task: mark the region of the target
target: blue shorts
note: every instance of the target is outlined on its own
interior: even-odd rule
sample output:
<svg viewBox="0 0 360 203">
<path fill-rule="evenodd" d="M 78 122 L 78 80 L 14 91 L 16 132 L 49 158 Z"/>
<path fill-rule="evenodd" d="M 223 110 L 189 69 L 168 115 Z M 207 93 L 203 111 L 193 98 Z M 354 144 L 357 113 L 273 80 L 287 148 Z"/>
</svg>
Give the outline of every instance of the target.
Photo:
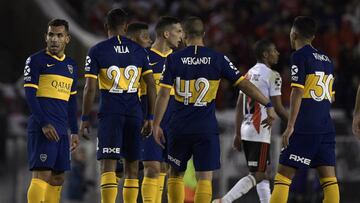
<svg viewBox="0 0 360 203">
<path fill-rule="evenodd" d="M 142 159 L 144 161 L 156 161 L 163 162 L 166 160 L 167 152 L 167 146 L 165 145 L 166 148 L 164 149 L 159 145 L 156 143 L 153 135 L 150 135 L 150 136 L 144 139 L 143 140 Z M 167 135 L 167 131 L 163 129 L 164 135 L 166 140 Z"/>
<path fill-rule="evenodd" d="M 41 127 L 37 128 L 28 128 L 28 140 L 27 142 L 28 150 L 29 170 L 50 170 L 54 171 L 59 172 L 70 170 L 70 152 L 69 135 L 59 135 L 60 140 L 57 142 L 48 140 L 43 133 Z"/>
<path fill-rule="evenodd" d="M 168 138 L 167 142 L 168 152 L 167 161 L 172 167 L 181 172 L 186 170 L 188 160 L 193 156 L 194 166 L 196 171 L 212 171 L 220 168 L 220 153 L 219 136 L 215 133 L 210 134 L 177 134 L 179 135 L 171 134 Z"/>
<path fill-rule="evenodd" d="M 306 168 L 310 167 L 314 168 L 320 166 L 335 166 L 335 133 L 315 134 L 309 134 L 293 133 L 289 141 L 289 147 L 282 149 L 280 156 L 279 163 L 283 165 L 288 166 L 295 168 Z"/>
<path fill-rule="evenodd" d="M 119 159 L 123 157 L 128 160 L 141 160 L 141 155 L 140 151 L 141 149 L 141 138 L 142 118 L 128 116 L 122 115 L 99 115 L 98 141 L 97 148 L 97 159 Z"/>
</svg>

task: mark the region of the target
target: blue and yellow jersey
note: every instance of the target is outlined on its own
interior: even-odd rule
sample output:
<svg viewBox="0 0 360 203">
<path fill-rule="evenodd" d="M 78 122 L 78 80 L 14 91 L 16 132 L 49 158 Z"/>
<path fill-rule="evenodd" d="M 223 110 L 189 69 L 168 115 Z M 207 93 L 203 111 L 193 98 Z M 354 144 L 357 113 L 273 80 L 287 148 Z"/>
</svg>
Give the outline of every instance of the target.
<svg viewBox="0 0 360 203">
<path fill-rule="evenodd" d="M 180 134 L 201 133 L 218 133 L 218 129 L 215 114 L 215 100 L 221 77 L 230 80 L 235 86 L 244 78 L 227 57 L 206 47 L 198 46 L 189 46 L 168 56 L 164 67 L 164 71 L 160 86 L 167 88 L 175 88 L 175 94 L 174 111 L 170 123 L 170 127 L 172 131 Z"/>
<path fill-rule="evenodd" d="M 68 103 L 70 96 L 77 93 L 77 67 L 75 62 L 70 58 L 64 55 L 61 59 L 43 50 L 29 57 L 26 61 L 24 72 L 24 87 L 29 88 L 36 88 L 36 96 L 43 111 L 47 117 L 47 119 L 56 129 L 59 134 L 67 134 L 68 124 Z M 37 126 L 29 126 L 30 128 Z"/>
<path fill-rule="evenodd" d="M 300 108 L 295 125 L 295 132 L 306 133 L 325 133 L 334 132 L 332 120 L 330 116 L 331 98 L 334 93 L 333 88 L 334 79 L 333 74 L 334 69 L 333 64 L 327 55 L 309 45 L 307 45 L 293 53 L 291 61 L 292 65 L 291 67 L 292 81 L 291 86 L 294 87 L 303 88 L 304 92 Z"/>
<path fill-rule="evenodd" d="M 162 53 L 154 48 L 150 48 L 148 49 L 147 49 L 150 65 L 153 71 L 154 81 L 155 79 L 156 89 L 158 93 L 160 86 L 159 86 L 162 73 L 165 62 L 167 56 L 173 52 L 171 49 L 168 53 Z M 141 82 L 141 90 L 140 92 L 142 108 L 145 115 L 146 117 L 148 105 L 147 94 L 147 87 L 145 82 L 142 77 Z M 169 102 L 168 105 L 167 111 L 166 111 L 162 121 L 163 126 L 167 126 L 169 121 L 171 117 L 173 99 L 174 93 L 174 89 L 172 89 L 170 93 L 171 97 Z"/>
<path fill-rule="evenodd" d="M 140 81 L 141 76 L 152 73 L 147 56 L 147 52 L 141 46 L 127 38 L 122 36 L 116 36 L 99 43 L 91 48 L 86 58 L 85 71 L 85 77 L 88 77 L 98 79 L 100 92 L 100 108 L 99 113 L 112 114 L 119 114 L 133 116 L 141 116 L 141 112 L 140 103 L 138 95 L 138 90 L 140 86 L 139 79 Z"/>
<path fill-rule="evenodd" d="M 153 74 L 156 86 L 157 92 L 159 91 L 160 86 L 159 86 L 162 73 L 165 62 L 167 56 L 173 52 L 173 50 L 171 50 L 167 53 L 162 53 L 154 48 L 149 48 L 151 49 L 147 49 L 150 65 L 153 71 Z M 146 84 L 144 80 L 142 78 L 141 80 L 141 87 L 140 96 L 146 95 L 147 93 Z M 174 89 L 172 89 L 170 95 L 174 95 Z"/>
</svg>

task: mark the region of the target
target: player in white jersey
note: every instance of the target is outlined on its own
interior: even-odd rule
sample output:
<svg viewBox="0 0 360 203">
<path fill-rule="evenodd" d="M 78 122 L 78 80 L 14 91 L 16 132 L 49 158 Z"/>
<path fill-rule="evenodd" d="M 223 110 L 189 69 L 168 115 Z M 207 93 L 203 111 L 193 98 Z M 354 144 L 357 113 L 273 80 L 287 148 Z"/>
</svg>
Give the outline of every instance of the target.
<svg viewBox="0 0 360 203">
<path fill-rule="evenodd" d="M 248 166 L 250 173 L 238 181 L 234 187 L 222 198 L 214 200 L 213 203 L 229 203 L 234 201 L 244 195 L 252 188 L 256 186 L 261 203 L 269 203 L 271 194 L 270 191 L 270 186 L 268 178 L 265 172 L 266 168 L 269 163 L 269 152 L 271 129 L 262 126 L 261 121 L 267 118 L 266 108 L 262 105 L 251 99 L 240 91 L 237 103 L 236 110 L 236 118 L 234 142 L 233 144 L 234 148 L 240 151 L 242 142 Z M 288 114 L 281 102 L 281 78 L 278 72 L 271 69 L 271 66 L 277 63 L 279 54 L 274 44 L 268 40 L 261 40 L 256 43 L 255 48 L 255 54 L 257 62 L 248 72 L 246 76 L 264 95 L 271 99 L 276 112 L 283 121 L 287 122 Z"/>
</svg>

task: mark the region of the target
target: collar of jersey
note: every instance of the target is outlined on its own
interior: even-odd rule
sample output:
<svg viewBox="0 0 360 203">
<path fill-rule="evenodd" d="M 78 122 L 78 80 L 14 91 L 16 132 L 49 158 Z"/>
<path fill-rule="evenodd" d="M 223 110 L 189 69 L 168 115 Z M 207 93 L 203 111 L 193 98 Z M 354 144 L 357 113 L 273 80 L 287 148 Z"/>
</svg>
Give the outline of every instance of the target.
<svg viewBox="0 0 360 203">
<path fill-rule="evenodd" d="M 66 55 L 64 54 L 60 59 L 58 56 L 54 55 L 53 56 L 50 52 L 46 51 L 46 54 L 59 61 L 63 61 L 65 59 Z"/>
<path fill-rule="evenodd" d="M 272 69 L 265 64 L 266 63 L 261 62 L 257 62 L 256 65 L 260 65 L 266 68 L 270 69 Z"/>
<path fill-rule="evenodd" d="M 167 53 L 163 53 L 156 49 L 152 47 L 150 50 L 154 52 L 162 57 L 164 57 L 164 58 L 171 54 L 173 51 L 171 48 Z"/>
</svg>

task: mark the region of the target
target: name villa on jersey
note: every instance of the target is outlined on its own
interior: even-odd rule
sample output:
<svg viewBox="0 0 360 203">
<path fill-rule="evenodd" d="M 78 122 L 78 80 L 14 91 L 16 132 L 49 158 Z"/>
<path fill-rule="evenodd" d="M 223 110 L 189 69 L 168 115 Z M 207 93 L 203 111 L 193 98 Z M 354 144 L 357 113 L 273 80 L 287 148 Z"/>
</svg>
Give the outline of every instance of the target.
<svg viewBox="0 0 360 203">
<path fill-rule="evenodd" d="M 211 57 L 182 57 L 181 60 L 183 64 L 190 65 L 195 65 L 206 64 L 210 64 L 211 62 Z"/>
<path fill-rule="evenodd" d="M 123 46 L 119 45 L 118 46 L 114 46 L 115 52 L 121 54 L 125 53 L 129 53 L 129 50 L 127 46 Z"/>
</svg>

